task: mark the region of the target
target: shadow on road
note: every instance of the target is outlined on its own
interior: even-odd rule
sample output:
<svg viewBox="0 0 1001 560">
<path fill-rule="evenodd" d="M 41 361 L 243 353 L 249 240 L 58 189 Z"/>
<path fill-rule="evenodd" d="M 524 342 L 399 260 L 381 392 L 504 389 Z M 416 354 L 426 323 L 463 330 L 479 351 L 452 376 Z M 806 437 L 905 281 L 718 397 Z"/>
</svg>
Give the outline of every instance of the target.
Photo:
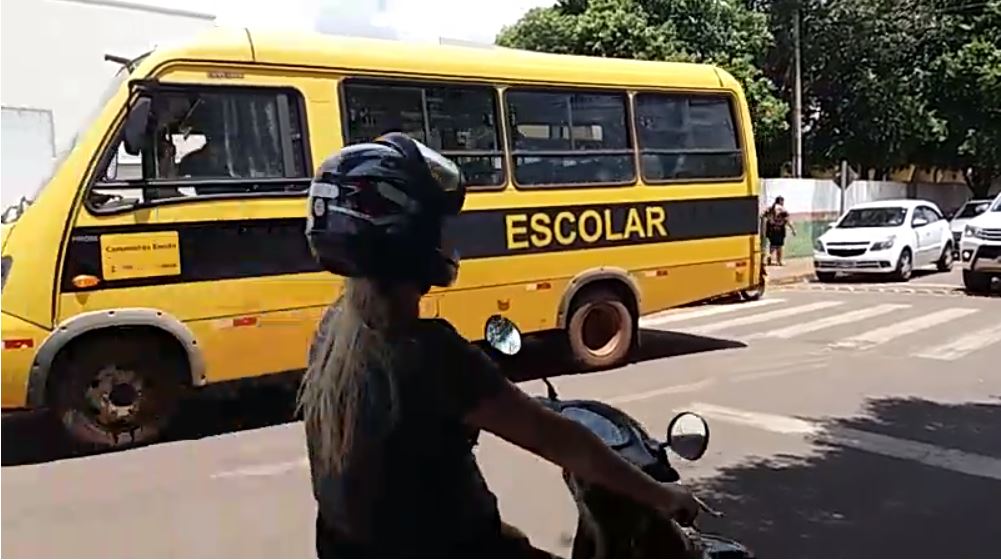
<svg viewBox="0 0 1001 560">
<path fill-rule="evenodd" d="M 698 486 L 697 491 L 728 516 L 705 523 L 708 529 L 718 530 L 751 546 L 759 557 L 912 557 L 996 557 L 998 549 L 998 506 L 1001 502 L 1001 479 L 972 475 L 862 451 L 829 440 L 813 457 L 778 456 L 724 469 L 715 477 Z M 867 417 L 825 421 L 829 436 L 845 429 L 860 430 L 1001 458 L 1001 400 L 990 403 L 944 404 L 918 399 L 885 399 L 872 401 Z"/>
<path fill-rule="evenodd" d="M 519 382 L 551 377 L 592 373 L 601 369 L 583 371 L 572 359 L 565 337 L 558 333 L 550 333 L 542 336 L 527 337 L 522 351 L 519 355 L 500 359 L 506 375 L 513 381 Z M 635 363 L 691 354 L 746 347 L 744 342 L 682 333 L 649 329 L 640 329 L 640 344 L 631 361 Z"/>
<path fill-rule="evenodd" d="M 854 284 L 895 283 L 906 287 L 910 282 L 905 282 L 893 280 L 890 275 L 862 274 L 841 274 L 832 279 L 829 283 Z M 911 280 L 929 279 L 937 275 L 944 277 L 948 276 L 949 272 L 940 272 L 936 270 L 915 269 L 912 272 Z M 957 284 L 957 288 L 961 287 Z"/>
<path fill-rule="evenodd" d="M 292 383 L 263 385 L 242 383 L 233 383 L 201 389 L 183 402 L 174 423 L 159 443 L 208 437 L 245 430 L 272 426 L 294 421 L 295 378 L 285 378 Z M 2 466 L 9 466 L 39 463 L 91 454 L 75 449 L 63 435 L 57 421 L 47 414 L 37 413 L 5 414 L 2 420 Z M 551 334 L 527 337 L 523 352 L 514 358 L 499 358 L 510 378 L 516 382 L 580 373 L 580 369 L 570 360 L 564 337 Z M 641 330 L 641 347 L 633 360 L 643 361 L 744 346 L 741 342 L 661 331 Z"/>
<path fill-rule="evenodd" d="M 181 403 L 176 419 L 159 443 L 199 438 L 283 424 L 294 420 L 294 390 L 275 384 L 262 385 L 228 384 L 200 390 Z M 39 463 L 93 454 L 76 448 L 63 435 L 57 420 L 41 411 L 21 414 L 4 414 L 2 421 L 2 466 L 9 466 Z"/>
</svg>

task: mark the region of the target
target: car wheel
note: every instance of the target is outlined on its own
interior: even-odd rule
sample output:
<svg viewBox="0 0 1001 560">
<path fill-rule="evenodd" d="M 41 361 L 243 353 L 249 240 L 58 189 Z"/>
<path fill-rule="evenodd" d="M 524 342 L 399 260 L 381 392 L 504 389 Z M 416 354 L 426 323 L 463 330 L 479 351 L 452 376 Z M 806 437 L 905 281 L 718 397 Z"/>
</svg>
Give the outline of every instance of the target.
<svg viewBox="0 0 1001 560">
<path fill-rule="evenodd" d="M 828 283 L 834 281 L 836 277 L 836 273 L 832 272 L 821 271 L 817 271 L 816 274 L 818 281 L 824 283 Z"/>
<path fill-rule="evenodd" d="M 179 355 L 159 337 L 143 334 L 108 333 L 90 336 L 76 342 L 57 359 L 50 383 L 52 410 L 74 443 L 93 450 L 115 449 L 149 442 L 157 439 L 172 417 L 183 386 L 182 379 L 186 365 Z"/>
<path fill-rule="evenodd" d="M 936 264 L 938 271 L 943 272 L 951 271 L 954 263 L 954 252 L 951 243 L 948 243 L 945 247 L 939 259 Z"/>
<path fill-rule="evenodd" d="M 987 293 L 990 289 L 990 275 L 986 273 L 968 270 L 963 270 L 963 280 L 965 289 L 969 292 L 976 293 Z"/>
<path fill-rule="evenodd" d="M 911 278 L 913 271 L 913 257 L 909 248 L 904 248 L 899 256 L 894 276 L 895 280 L 907 282 Z"/>
<path fill-rule="evenodd" d="M 603 289 L 592 289 L 582 294 L 574 303 L 567 326 L 567 333 L 572 353 L 577 362 L 586 369 L 609 368 L 620 364 L 626 359 L 633 344 L 637 322 L 624 301 L 617 295 L 611 291 Z"/>
</svg>

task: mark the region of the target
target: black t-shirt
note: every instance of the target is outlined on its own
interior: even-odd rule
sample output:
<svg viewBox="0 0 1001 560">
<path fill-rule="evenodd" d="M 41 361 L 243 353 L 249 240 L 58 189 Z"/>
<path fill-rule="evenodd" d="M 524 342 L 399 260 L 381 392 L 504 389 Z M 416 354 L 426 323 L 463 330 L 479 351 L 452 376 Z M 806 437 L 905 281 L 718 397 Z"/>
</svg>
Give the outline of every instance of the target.
<svg viewBox="0 0 1001 560">
<path fill-rule="evenodd" d="M 403 554 L 411 556 L 462 548 L 468 542 L 490 537 L 499 531 L 500 521 L 495 497 L 488 489 L 472 453 L 478 433 L 464 424 L 463 418 L 475 405 L 499 391 L 507 383 L 499 369 L 483 352 L 464 339 L 445 320 L 420 320 L 402 341 L 407 359 L 392 374 L 396 385 L 398 409 L 395 422 L 388 424 L 385 416 L 386 388 L 378 385 L 379 376 L 369 376 L 359 403 L 359 427 L 343 467 L 337 475 L 322 475 L 313 467 L 313 486 L 321 517 L 329 528 L 353 541 L 388 555 Z M 310 351 L 310 360 L 320 359 L 327 346 L 322 322 Z M 311 462 L 313 466 L 312 434 L 307 430 Z M 337 310 L 331 307 L 324 322 Z"/>
</svg>

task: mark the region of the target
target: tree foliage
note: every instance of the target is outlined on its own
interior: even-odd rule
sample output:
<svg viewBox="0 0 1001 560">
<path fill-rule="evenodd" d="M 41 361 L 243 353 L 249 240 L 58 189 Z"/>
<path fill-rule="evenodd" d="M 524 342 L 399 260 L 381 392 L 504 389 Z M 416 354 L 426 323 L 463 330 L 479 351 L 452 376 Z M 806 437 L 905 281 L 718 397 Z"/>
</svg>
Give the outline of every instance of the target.
<svg viewBox="0 0 1001 560">
<path fill-rule="evenodd" d="M 1001 37 L 1001 0 L 758 0 L 756 8 L 769 13 L 770 26 L 776 39 L 764 65 L 784 96 L 791 95 L 792 21 L 798 10 L 802 23 L 802 41 L 805 155 L 812 165 L 827 166 L 844 159 L 878 174 L 903 165 L 932 166 L 964 170 L 972 189 L 984 194 L 992 179 L 1001 175 L 997 150 L 1001 96 L 997 94 L 998 42 Z"/>
<path fill-rule="evenodd" d="M 1001 1 L 994 1 L 980 9 L 963 11 L 949 18 L 955 27 L 952 43 L 930 65 L 930 94 L 945 125 L 945 131 L 940 141 L 923 147 L 922 155 L 938 164 L 962 170 L 969 186 L 978 197 L 986 195 L 993 181 L 1001 177 Z"/>
</svg>

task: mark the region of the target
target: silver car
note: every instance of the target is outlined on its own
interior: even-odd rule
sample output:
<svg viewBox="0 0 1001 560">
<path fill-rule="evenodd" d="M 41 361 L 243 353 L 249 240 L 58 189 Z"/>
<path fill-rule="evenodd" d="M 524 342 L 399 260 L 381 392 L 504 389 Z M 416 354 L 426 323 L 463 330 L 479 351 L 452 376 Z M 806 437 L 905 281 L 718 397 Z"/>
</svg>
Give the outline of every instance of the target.
<svg viewBox="0 0 1001 560">
<path fill-rule="evenodd" d="M 960 243 L 966 224 L 972 219 L 985 212 L 991 205 L 993 199 L 973 199 L 968 201 L 955 212 L 950 221 L 950 229 L 954 241 L 953 246 L 954 258 L 958 258 Z"/>
</svg>

